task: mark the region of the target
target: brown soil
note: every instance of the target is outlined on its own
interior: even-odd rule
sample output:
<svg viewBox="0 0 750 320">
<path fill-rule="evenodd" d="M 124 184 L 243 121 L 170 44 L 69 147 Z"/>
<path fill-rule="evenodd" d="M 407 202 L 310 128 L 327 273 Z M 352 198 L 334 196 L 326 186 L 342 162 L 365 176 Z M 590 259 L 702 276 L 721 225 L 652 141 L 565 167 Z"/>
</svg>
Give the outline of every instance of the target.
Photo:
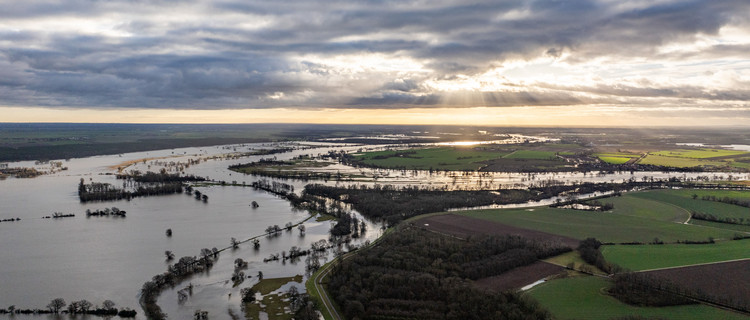
<svg viewBox="0 0 750 320">
<path fill-rule="evenodd" d="M 538 261 L 533 264 L 513 269 L 500 275 L 476 280 L 475 284 L 480 287 L 500 292 L 501 291 L 520 289 L 522 287 L 553 275 L 559 274 L 564 272 L 565 268 L 549 263 L 542 261 Z"/>
<path fill-rule="evenodd" d="M 746 310 L 750 307 L 750 260 L 744 260 L 742 261 L 737 261 L 702 265 L 651 271 L 645 272 L 646 274 L 663 278 L 681 287 L 694 292 L 699 291 L 702 293 L 700 298 L 708 298 L 709 301 L 725 305 L 742 308 Z"/>
<path fill-rule="evenodd" d="M 517 235 L 533 240 L 549 242 L 558 242 L 565 246 L 572 248 L 576 248 L 579 244 L 579 240 L 571 238 L 538 231 L 520 228 L 506 225 L 495 222 L 473 218 L 465 216 L 450 214 L 427 217 L 416 221 L 415 225 L 426 228 L 429 230 L 461 237 L 466 237 L 479 234 L 500 235 Z"/>
</svg>

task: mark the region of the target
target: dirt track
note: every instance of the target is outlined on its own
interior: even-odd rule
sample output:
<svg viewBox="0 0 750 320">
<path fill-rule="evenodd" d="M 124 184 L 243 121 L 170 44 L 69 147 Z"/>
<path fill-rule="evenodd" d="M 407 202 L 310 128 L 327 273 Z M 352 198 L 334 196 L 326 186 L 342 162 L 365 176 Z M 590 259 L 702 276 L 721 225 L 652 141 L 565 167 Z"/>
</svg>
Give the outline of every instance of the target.
<svg viewBox="0 0 750 320">
<path fill-rule="evenodd" d="M 414 222 L 416 226 L 423 227 L 433 231 L 463 237 L 480 234 L 501 235 L 516 235 L 539 241 L 554 242 L 558 242 L 571 248 L 575 248 L 579 245 L 579 240 L 571 238 L 538 231 L 514 227 L 490 221 L 452 214 L 447 214 L 427 217 Z"/>
</svg>

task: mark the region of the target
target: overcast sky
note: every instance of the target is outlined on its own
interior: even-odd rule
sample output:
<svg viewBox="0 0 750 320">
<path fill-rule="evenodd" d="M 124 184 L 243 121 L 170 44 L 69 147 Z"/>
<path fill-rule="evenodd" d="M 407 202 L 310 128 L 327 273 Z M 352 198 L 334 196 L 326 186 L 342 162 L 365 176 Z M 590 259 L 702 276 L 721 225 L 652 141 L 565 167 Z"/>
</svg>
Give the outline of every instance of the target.
<svg viewBox="0 0 750 320">
<path fill-rule="evenodd" d="M 50 118 L 110 122 L 112 117 L 130 122 L 249 122 L 449 122 L 460 119 L 508 124 L 550 124 L 575 118 L 623 125 L 678 124 L 750 124 L 750 0 L 685 1 L 642 0 L 554 1 L 255 1 L 241 0 L 209 1 L 155 1 L 9 0 L 0 4 L 0 121 L 46 121 Z"/>
</svg>

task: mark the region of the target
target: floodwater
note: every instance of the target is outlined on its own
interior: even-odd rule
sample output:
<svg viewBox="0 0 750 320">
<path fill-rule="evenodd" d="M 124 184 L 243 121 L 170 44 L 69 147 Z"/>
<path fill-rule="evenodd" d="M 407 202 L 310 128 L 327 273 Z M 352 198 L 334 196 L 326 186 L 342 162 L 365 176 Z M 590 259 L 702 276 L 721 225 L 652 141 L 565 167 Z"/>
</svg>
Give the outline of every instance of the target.
<svg viewBox="0 0 750 320">
<path fill-rule="evenodd" d="M 173 251 L 176 257 L 197 256 L 201 248 L 227 248 L 232 237 L 242 240 L 264 233 L 267 226 L 299 222 L 309 217 L 308 213 L 293 210 L 286 201 L 265 192 L 237 186 L 210 186 L 196 188 L 210 197 L 207 204 L 184 194 L 138 198 L 132 200 L 80 203 L 77 196 L 77 186 L 80 180 L 121 184 L 112 174 L 127 161 L 150 159 L 127 166 L 125 170 L 158 171 L 162 168 L 174 173 L 178 163 L 201 159 L 200 163 L 184 168 L 185 173 L 223 181 L 249 184 L 262 178 L 228 171 L 227 166 L 272 157 L 282 160 L 301 155 L 318 155 L 333 150 L 357 151 L 361 146 L 326 143 L 287 144 L 299 150 L 271 155 L 234 158 L 211 158 L 216 156 L 279 147 L 275 144 L 256 144 L 174 149 L 74 159 L 62 163 L 68 170 L 29 179 L 10 178 L 0 181 L 0 219 L 21 218 L 20 222 L 0 222 L 0 241 L 2 248 L 0 259 L 0 307 L 14 306 L 24 309 L 44 308 L 52 299 L 60 297 L 69 302 L 84 299 L 96 305 L 107 299 L 117 302 L 117 308 L 135 308 L 143 319 L 137 296 L 143 283 L 166 270 L 165 250 Z M 262 237 L 260 250 L 254 250 L 251 244 L 242 244 L 239 249 L 224 251 L 209 273 L 199 275 L 161 294 L 158 305 L 173 319 L 190 318 L 196 309 L 208 311 L 211 318 L 229 318 L 231 314 L 243 316 L 239 300 L 239 289 L 255 284 L 258 271 L 263 272 L 265 278 L 286 277 L 306 274 L 304 258 L 296 262 L 263 262 L 263 258 L 296 246 L 305 249 L 318 240 L 327 239 L 331 222 L 320 222 L 310 219 L 305 222 L 306 234 L 302 237 L 296 229 L 271 239 Z M 355 168 L 333 162 L 328 166 L 314 170 L 357 175 L 350 181 L 281 181 L 292 184 L 298 192 L 309 182 L 325 183 L 331 185 L 366 184 L 389 184 L 454 189 L 493 189 L 553 183 L 592 182 L 619 182 L 630 179 L 667 178 L 693 179 L 701 176 L 718 181 L 728 178 L 748 180 L 748 174 L 710 173 L 623 172 L 612 174 L 590 173 L 555 173 L 543 174 L 436 172 Z M 230 279 L 236 257 L 250 262 L 245 273 L 254 277 L 234 288 Z M 86 217 L 84 211 L 114 207 L 127 211 L 127 218 L 101 217 Z M 379 238 L 381 231 L 379 223 L 368 221 L 368 232 L 352 245 Z M 189 283 L 194 284 L 194 293 L 184 303 L 178 303 L 177 292 Z M 74 213 L 75 217 L 56 219 L 40 219 L 55 212 Z M 32 167 L 34 162 L 9 163 L 9 167 Z M 261 206 L 253 210 L 248 204 L 256 200 Z M 170 227 L 174 235 L 167 238 L 164 231 Z M 17 318 L 39 318 L 31 315 Z"/>
<path fill-rule="evenodd" d="M 3 308 L 12 305 L 22 309 L 44 308 L 52 299 L 60 297 L 68 302 L 85 299 L 96 305 L 107 299 L 114 301 L 119 309 L 125 307 L 138 310 L 140 319 L 144 317 L 137 296 L 143 283 L 166 270 L 165 250 L 171 250 L 177 256 L 197 256 L 201 248 L 228 247 L 232 237 L 242 240 L 265 233 L 265 228 L 270 225 L 284 226 L 288 222 L 296 223 L 309 217 L 308 213 L 293 210 L 286 201 L 266 192 L 256 191 L 249 187 L 213 186 L 196 188 L 210 197 L 207 204 L 183 194 L 137 198 L 132 200 L 80 203 L 77 197 L 77 186 L 80 180 L 121 184 L 112 174 L 114 170 L 108 167 L 130 160 L 178 155 L 195 158 L 229 152 L 219 147 L 156 151 L 70 160 L 64 163 L 68 170 L 31 179 L 9 178 L 0 182 L 0 219 L 21 218 L 20 222 L 0 222 L 0 241 L 3 253 L 0 257 L 0 304 Z M 263 258 L 295 246 L 306 249 L 315 241 L 327 239 L 331 222 L 319 222 L 312 219 L 305 221 L 306 231 L 303 237 L 296 228 L 271 239 L 262 237 L 260 250 L 255 251 L 249 243 L 240 245 L 240 249 L 223 251 L 210 273 L 199 275 L 190 280 L 195 286 L 194 295 L 181 306 L 172 290 L 165 291 L 159 299 L 160 307 L 173 318 L 190 318 L 195 309 L 207 310 L 212 317 L 228 318 L 228 309 L 235 308 L 241 316 L 238 289 L 251 286 L 257 280 L 249 279 L 237 288 L 223 285 L 232 275 L 234 259 L 241 258 L 250 262 L 246 274 L 255 276 L 261 270 L 266 278 L 305 275 L 304 258 L 298 263 L 262 262 Z M 255 178 L 227 171 L 228 161 L 209 160 L 190 167 L 186 172 L 221 180 L 235 179 L 251 183 Z M 127 211 L 127 218 L 103 217 L 86 217 L 84 211 L 114 207 Z M 381 232 L 379 225 L 368 223 L 368 233 L 355 241 L 354 245 L 377 238 Z M 55 212 L 74 213 L 75 217 L 56 219 L 40 219 Z M 18 162 L 9 166 L 34 166 L 33 162 Z M 231 160 L 235 162 L 249 162 L 259 156 Z M 249 204 L 256 200 L 261 206 L 254 210 Z M 170 227 L 174 235 L 168 238 L 164 232 Z M 159 171 L 159 165 L 152 165 L 152 171 Z M 227 299 L 229 292 L 235 292 L 233 299 Z M 249 145 L 244 148 L 260 148 L 260 145 Z"/>
</svg>

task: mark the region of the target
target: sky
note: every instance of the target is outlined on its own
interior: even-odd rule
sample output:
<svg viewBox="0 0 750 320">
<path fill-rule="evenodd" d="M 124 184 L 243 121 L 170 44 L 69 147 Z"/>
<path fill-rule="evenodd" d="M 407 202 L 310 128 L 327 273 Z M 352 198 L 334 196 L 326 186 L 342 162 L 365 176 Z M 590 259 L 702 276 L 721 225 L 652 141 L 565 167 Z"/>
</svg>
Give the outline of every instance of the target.
<svg viewBox="0 0 750 320">
<path fill-rule="evenodd" d="M 750 125 L 750 0 L 589 0 L 508 1 L 434 0 L 357 1 L 145 0 L 125 1 L 69 0 L 0 1 L 0 122 L 254 123 L 259 122 L 326 123 L 440 124 L 517 126 L 721 126 Z"/>
</svg>

